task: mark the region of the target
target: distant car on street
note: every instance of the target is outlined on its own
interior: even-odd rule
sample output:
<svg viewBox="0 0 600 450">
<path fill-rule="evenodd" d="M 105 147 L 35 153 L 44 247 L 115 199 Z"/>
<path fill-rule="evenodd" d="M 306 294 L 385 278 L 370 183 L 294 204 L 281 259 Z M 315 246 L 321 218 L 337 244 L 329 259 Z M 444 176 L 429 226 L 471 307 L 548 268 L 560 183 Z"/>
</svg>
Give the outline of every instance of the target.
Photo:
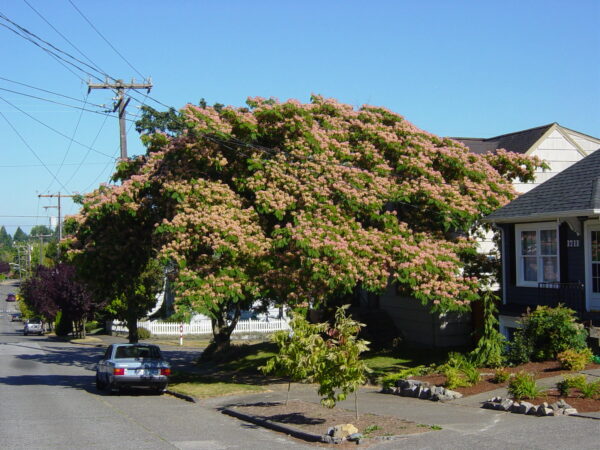
<svg viewBox="0 0 600 450">
<path fill-rule="evenodd" d="M 122 387 L 147 387 L 160 394 L 164 392 L 168 385 L 168 378 L 171 373 L 170 365 L 163 357 L 159 347 L 154 344 L 113 344 L 108 347 L 104 355 L 97 365 L 96 372 L 96 387 L 100 390 L 107 389 L 118 392 Z"/>
<path fill-rule="evenodd" d="M 11 322 L 17 321 L 21 321 L 22 319 L 22 313 L 18 312 L 16 313 L 12 313 L 11 316 Z"/>
<path fill-rule="evenodd" d="M 25 321 L 24 328 L 24 335 L 26 336 L 30 334 L 34 334 L 43 335 L 44 333 L 43 324 L 41 320 L 42 319 L 32 318 L 34 319 L 29 319 Z"/>
<path fill-rule="evenodd" d="M 16 295 L 13 293 L 9 293 L 6 298 L 6 302 L 15 302 L 16 300 Z"/>
</svg>

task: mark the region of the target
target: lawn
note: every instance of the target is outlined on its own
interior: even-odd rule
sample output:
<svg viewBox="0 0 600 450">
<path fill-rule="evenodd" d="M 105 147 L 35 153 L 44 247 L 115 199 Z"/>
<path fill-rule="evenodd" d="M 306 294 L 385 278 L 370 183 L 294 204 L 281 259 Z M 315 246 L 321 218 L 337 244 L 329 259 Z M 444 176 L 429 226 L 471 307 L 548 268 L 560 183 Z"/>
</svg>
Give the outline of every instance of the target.
<svg viewBox="0 0 600 450">
<path fill-rule="evenodd" d="M 265 385 L 285 381 L 278 378 L 266 376 L 258 369 L 277 353 L 277 346 L 270 342 L 242 343 L 233 342 L 230 350 L 209 361 L 200 361 L 194 369 L 193 373 L 176 373 L 172 378 L 170 389 L 185 394 L 200 398 L 264 391 Z M 369 375 L 369 381 L 373 384 L 377 383 L 379 379 L 387 374 L 396 373 L 404 369 L 439 362 L 444 359 L 445 354 L 435 354 L 432 358 L 425 360 L 422 352 L 416 352 L 408 350 L 398 350 L 394 352 L 390 351 L 368 352 L 363 358 L 373 372 Z M 432 352 L 426 355 L 431 356 Z"/>
</svg>

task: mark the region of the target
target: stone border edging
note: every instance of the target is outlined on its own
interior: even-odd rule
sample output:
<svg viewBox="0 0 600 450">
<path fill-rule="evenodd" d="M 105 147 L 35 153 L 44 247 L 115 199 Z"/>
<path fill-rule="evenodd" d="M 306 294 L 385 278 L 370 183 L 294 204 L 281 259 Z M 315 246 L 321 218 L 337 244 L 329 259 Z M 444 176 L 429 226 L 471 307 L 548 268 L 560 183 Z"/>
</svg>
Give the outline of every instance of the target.
<svg viewBox="0 0 600 450">
<path fill-rule="evenodd" d="M 379 392 L 386 394 L 390 394 L 434 401 L 439 401 L 443 402 L 460 398 L 463 397 L 461 393 L 447 389 L 441 386 L 431 385 L 427 382 L 409 379 L 401 379 L 396 381 L 395 387 L 384 388 Z"/>
<path fill-rule="evenodd" d="M 578 411 L 563 400 L 560 400 L 551 404 L 545 402 L 540 405 L 535 405 L 531 403 L 524 401 L 519 402 L 512 399 L 499 397 L 495 397 L 487 401 L 483 402 L 481 408 L 526 415 L 534 415 L 539 417 L 548 416 L 565 416 L 578 415 Z"/>
<path fill-rule="evenodd" d="M 323 442 L 322 436 L 306 432 L 284 425 L 279 424 L 266 419 L 262 419 L 255 416 L 245 414 L 229 408 L 224 408 L 220 410 L 224 414 L 258 425 L 277 431 L 282 432 L 291 436 L 310 442 Z"/>
</svg>

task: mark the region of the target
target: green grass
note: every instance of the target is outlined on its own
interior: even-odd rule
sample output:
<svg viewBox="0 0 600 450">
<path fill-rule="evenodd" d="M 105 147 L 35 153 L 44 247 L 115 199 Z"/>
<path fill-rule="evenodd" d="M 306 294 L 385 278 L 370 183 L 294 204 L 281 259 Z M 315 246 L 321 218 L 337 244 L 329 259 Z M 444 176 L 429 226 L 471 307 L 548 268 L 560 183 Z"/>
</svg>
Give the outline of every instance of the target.
<svg viewBox="0 0 600 450">
<path fill-rule="evenodd" d="M 251 393 L 265 391 L 264 387 L 255 384 L 239 383 L 233 380 L 229 382 L 220 381 L 216 378 L 193 374 L 183 373 L 175 373 L 172 377 L 169 386 L 169 390 L 194 397 L 199 399 L 212 397 Z"/>
</svg>

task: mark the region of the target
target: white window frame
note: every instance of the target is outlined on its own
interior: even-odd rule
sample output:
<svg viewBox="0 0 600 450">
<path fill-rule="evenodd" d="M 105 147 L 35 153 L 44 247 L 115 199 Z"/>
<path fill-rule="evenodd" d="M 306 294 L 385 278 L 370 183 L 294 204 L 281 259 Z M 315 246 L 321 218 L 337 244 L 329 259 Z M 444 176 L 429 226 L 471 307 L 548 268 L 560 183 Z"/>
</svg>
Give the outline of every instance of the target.
<svg viewBox="0 0 600 450">
<path fill-rule="evenodd" d="M 541 223 L 515 224 L 515 253 L 517 277 L 516 285 L 523 287 L 538 287 L 538 283 L 543 281 L 543 265 L 539 262 L 541 261 L 540 250 L 540 231 L 545 230 L 552 230 L 556 231 L 557 241 L 557 251 L 556 255 L 557 259 L 557 284 L 560 279 L 560 239 L 558 225 L 556 222 L 545 222 Z M 521 249 L 521 231 L 536 231 L 536 248 L 537 270 L 537 281 L 527 281 L 523 279 L 523 269 Z"/>
<path fill-rule="evenodd" d="M 587 221 L 584 226 L 584 242 L 585 272 L 585 281 L 586 300 L 585 302 L 587 311 L 598 310 L 598 295 L 592 292 L 593 287 L 592 276 L 592 268 L 591 249 L 590 245 L 591 239 L 591 231 L 600 231 L 599 226 L 597 221 Z"/>
</svg>

